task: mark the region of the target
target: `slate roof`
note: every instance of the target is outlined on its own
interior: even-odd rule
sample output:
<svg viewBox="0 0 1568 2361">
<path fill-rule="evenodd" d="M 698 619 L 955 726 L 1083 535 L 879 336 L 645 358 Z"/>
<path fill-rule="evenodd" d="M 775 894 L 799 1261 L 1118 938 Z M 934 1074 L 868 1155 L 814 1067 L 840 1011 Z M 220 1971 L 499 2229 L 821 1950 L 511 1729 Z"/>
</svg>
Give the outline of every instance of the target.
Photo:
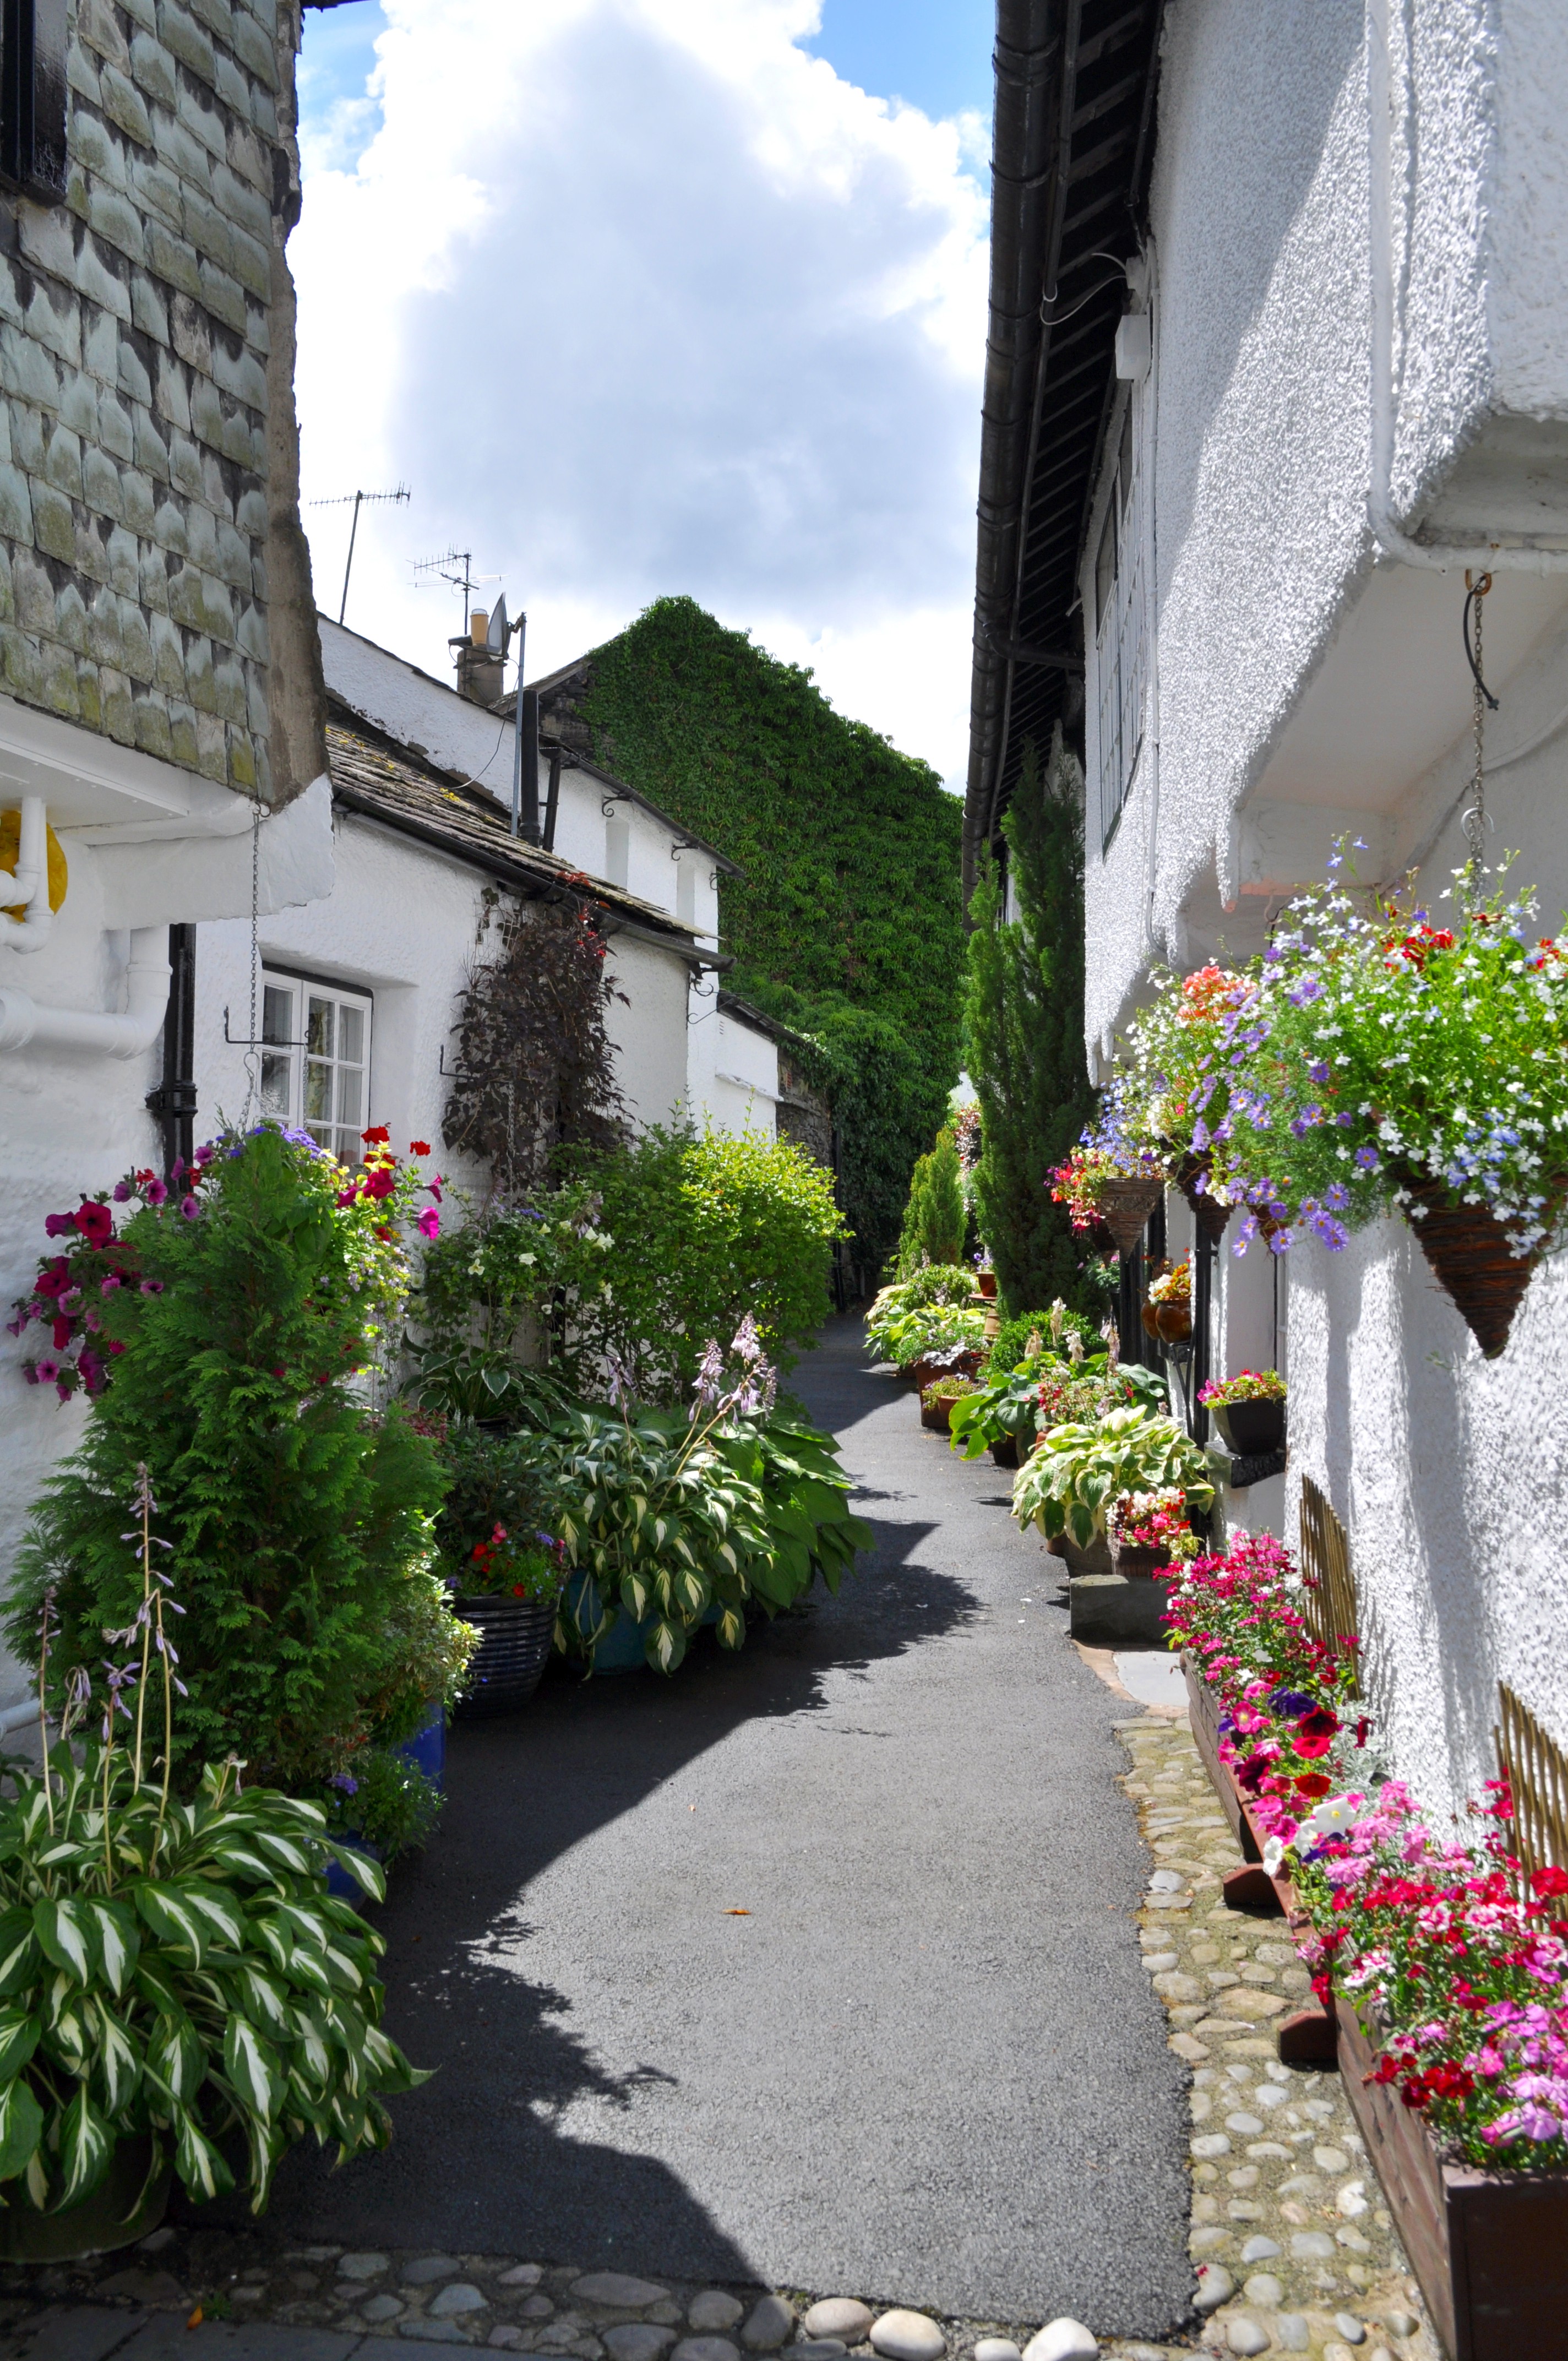
<svg viewBox="0 0 1568 2361">
<path fill-rule="evenodd" d="M 670 950 L 703 965 L 727 967 L 730 962 L 698 948 L 695 930 L 641 897 L 586 874 L 561 857 L 510 833 L 507 814 L 488 791 L 455 781 L 334 708 L 325 732 L 334 802 L 482 871 L 529 898 L 586 900 L 598 907 L 609 931 L 632 931 L 660 939 Z"/>
</svg>

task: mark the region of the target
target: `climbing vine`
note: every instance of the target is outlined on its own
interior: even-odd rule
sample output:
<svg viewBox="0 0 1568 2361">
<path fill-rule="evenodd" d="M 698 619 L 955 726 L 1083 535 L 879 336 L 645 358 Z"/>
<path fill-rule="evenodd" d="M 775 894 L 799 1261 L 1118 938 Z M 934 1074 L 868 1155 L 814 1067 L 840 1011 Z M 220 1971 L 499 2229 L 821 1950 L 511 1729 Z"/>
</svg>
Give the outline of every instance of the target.
<svg viewBox="0 0 1568 2361">
<path fill-rule="evenodd" d="M 488 895 L 480 941 L 494 934 L 492 956 L 476 961 L 461 996 L 455 1070 L 442 1123 L 444 1143 L 488 1163 L 494 1189 L 502 1198 L 538 1189 L 548 1178 L 554 1153 L 565 1145 L 607 1150 L 623 1136 L 623 1104 L 616 1081 L 605 1012 L 619 994 L 605 975 L 606 942 L 588 905 L 511 901 Z"/>
<path fill-rule="evenodd" d="M 817 1044 L 816 1082 L 831 1092 L 840 1138 L 840 1181 L 862 1268 L 873 1274 L 895 1243 L 911 1168 L 938 1126 L 959 1065 L 959 1005 L 965 958 L 959 871 L 960 807 L 927 764 L 901 753 L 873 730 L 837 714 L 806 669 L 783 664 L 685 598 L 662 598 L 593 657 L 591 684 L 581 705 L 599 760 L 742 865 L 745 877 L 724 884 L 724 946 L 736 956 L 735 987 Z"/>
</svg>

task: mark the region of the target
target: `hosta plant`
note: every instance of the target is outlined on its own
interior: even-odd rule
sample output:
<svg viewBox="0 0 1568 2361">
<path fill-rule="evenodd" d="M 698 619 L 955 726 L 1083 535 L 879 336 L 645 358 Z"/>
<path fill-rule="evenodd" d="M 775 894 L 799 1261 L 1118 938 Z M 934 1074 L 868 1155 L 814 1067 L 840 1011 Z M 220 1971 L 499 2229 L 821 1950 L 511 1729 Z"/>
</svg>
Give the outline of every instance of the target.
<svg viewBox="0 0 1568 2361">
<path fill-rule="evenodd" d="M 1096 1419 L 1114 1406 L 1138 1403 L 1163 1411 L 1168 1407 L 1164 1380 L 1138 1364 L 1116 1364 L 1114 1370 L 1103 1351 L 1073 1362 L 1048 1353 L 1027 1357 L 1006 1375 L 976 1389 L 956 1407 L 951 1422 L 952 1445 L 970 1460 L 1009 1436 L 1025 1453 L 1043 1426 Z"/>
<path fill-rule="evenodd" d="M 1036 1526 L 1049 1541 L 1066 1533 L 1080 1547 L 1087 1549 L 1104 1530 L 1114 1503 L 1129 1495 L 1182 1489 L 1190 1507 L 1206 1510 L 1214 1498 L 1204 1455 L 1170 1419 L 1138 1406 L 1113 1411 L 1094 1424 L 1063 1424 L 1046 1433 L 1014 1481 L 1013 1514 L 1022 1527 Z"/>
<path fill-rule="evenodd" d="M 108 1666 L 100 1708 L 84 1668 L 72 1671 L 70 1706 L 41 1774 L 11 1762 L 12 1795 L 0 1806 L 0 2202 L 52 2212 L 82 2202 L 102 2183 L 122 2139 L 151 2139 L 150 2182 L 171 2166 L 193 2199 L 212 2198 L 236 2185 L 229 2158 L 242 2142 L 253 2211 L 262 2211 L 279 2158 L 309 2133 L 347 2156 L 387 2144 L 391 2126 L 381 2101 L 422 2081 L 380 2028 L 383 1993 L 372 1971 L 384 1943 L 348 1904 L 326 1895 L 322 1872 L 330 1855 L 373 1897 L 384 1891 L 375 1865 L 328 1839 L 319 1808 L 272 1790 L 242 1788 L 240 1764 L 209 1766 L 189 1801 L 170 1792 L 172 1697 L 180 1683 L 168 1624 L 178 1606 L 151 1560 L 151 1493 L 140 1490 L 143 1607 L 127 1630 L 104 1635 L 126 1661 Z M 77 1748 L 71 1737 L 101 1708 L 95 1733 Z"/>
</svg>

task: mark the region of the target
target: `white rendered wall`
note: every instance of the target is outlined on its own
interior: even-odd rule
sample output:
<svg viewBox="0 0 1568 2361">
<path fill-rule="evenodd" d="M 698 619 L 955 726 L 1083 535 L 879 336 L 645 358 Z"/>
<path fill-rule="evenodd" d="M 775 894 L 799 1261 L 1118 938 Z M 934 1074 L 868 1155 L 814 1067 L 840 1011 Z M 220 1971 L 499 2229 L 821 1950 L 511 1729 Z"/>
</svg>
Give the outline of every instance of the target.
<svg viewBox="0 0 1568 2361">
<path fill-rule="evenodd" d="M 1469 773 L 1468 687 L 1458 646 L 1460 579 L 1376 559 L 1369 522 L 1372 329 L 1366 62 L 1362 0 L 1187 0 L 1168 16 L 1152 200 L 1157 335 L 1144 453 L 1155 483 L 1157 700 L 1148 724 L 1156 749 L 1102 856 L 1090 778 L 1086 1031 L 1097 1052 L 1145 991 L 1152 954 L 1183 966 L 1253 948 L 1266 915 L 1314 874 L 1338 825 L 1369 836 L 1368 874 L 1393 876 L 1413 862 L 1430 897 L 1464 854 L 1457 822 Z M 1387 1221 L 1333 1257 L 1312 1241 L 1288 1257 L 1278 1362 L 1290 1382 L 1288 1482 L 1226 1500 L 1231 1518 L 1296 1535 L 1300 1477 L 1313 1475 L 1346 1523 L 1362 1606 L 1369 1688 L 1394 1763 L 1442 1819 L 1490 1777 L 1500 1678 L 1568 1745 L 1568 1570 L 1557 1543 L 1568 1418 L 1562 1372 L 1568 1258 L 1559 1253 L 1536 1273 L 1503 1356 L 1486 1363 L 1401 1221 Z M 1560 152 L 1568 100 L 1568 11 L 1542 0 L 1410 0 L 1418 140 L 1397 167 L 1410 193 L 1407 345 L 1392 475 L 1396 510 L 1449 533 L 1486 513 L 1504 530 L 1530 497 L 1529 470 L 1505 465 L 1511 436 L 1551 492 L 1568 412 L 1568 184 Z M 1568 902 L 1563 781 L 1568 757 L 1568 585 L 1502 573 L 1487 605 L 1488 672 L 1503 700 L 1487 729 L 1493 852 L 1520 848 L 1515 876 L 1541 886 L 1544 932 Z M 1274 1329 L 1270 1259 L 1257 1244 L 1241 1262 L 1222 1246 L 1212 1353 L 1216 1370 L 1263 1365 Z"/>
<path fill-rule="evenodd" d="M 777 1043 L 736 1016 L 718 1007 L 717 996 L 693 1001 L 692 1108 L 695 1121 L 734 1135 L 749 1130 L 768 1137 L 776 1137 L 779 1093 Z"/>
</svg>

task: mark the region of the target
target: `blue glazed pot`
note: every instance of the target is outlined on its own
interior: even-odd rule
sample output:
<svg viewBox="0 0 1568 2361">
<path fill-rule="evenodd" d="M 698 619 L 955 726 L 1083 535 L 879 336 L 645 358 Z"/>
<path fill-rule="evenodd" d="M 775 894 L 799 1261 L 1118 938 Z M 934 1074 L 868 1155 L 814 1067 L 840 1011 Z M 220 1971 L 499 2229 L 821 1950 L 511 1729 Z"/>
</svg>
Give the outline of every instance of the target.
<svg viewBox="0 0 1568 2361">
<path fill-rule="evenodd" d="M 444 1789 L 446 1735 L 444 1709 L 440 1702 L 432 1702 L 425 1725 L 411 1738 L 400 1744 L 396 1751 L 400 1756 L 413 1763 L 439 1787 Z"/>
</svg>

